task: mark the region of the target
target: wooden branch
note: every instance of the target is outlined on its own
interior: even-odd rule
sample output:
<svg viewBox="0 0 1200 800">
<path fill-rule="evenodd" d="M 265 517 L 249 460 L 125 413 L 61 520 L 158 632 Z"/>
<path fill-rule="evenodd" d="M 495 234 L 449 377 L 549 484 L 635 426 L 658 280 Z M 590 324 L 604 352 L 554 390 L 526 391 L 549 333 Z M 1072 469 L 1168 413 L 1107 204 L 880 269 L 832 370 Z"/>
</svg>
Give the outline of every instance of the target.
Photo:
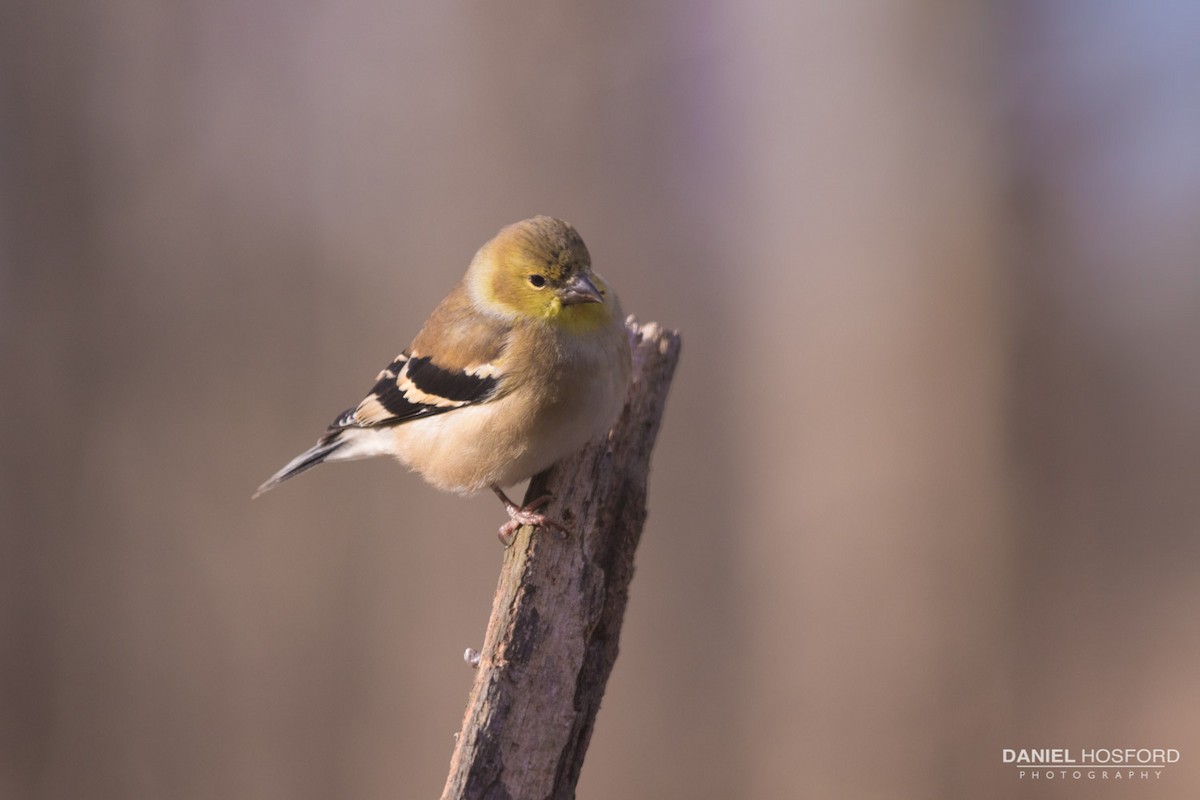
<svg viewBox="0 0 1200 800">
<path fill-rule="evenodd" d="M 631 319 L 628 324 L 633 348 L 633 383 L 625 409 L 606 441 L 596 442 L 531 480 L 525 503 L 548 492 L 556 496 L 545 512 L 573 529 L 565 538 L 555 531 L 522 528 L 506 553 L 476 676 L 441 800 L 573 798 L 599 705 L 616 656 L 635 553 L 645 519 L 649 460 L 680 349 L 680 336 L 651 323 L 639 326 Z"/>
</svg>

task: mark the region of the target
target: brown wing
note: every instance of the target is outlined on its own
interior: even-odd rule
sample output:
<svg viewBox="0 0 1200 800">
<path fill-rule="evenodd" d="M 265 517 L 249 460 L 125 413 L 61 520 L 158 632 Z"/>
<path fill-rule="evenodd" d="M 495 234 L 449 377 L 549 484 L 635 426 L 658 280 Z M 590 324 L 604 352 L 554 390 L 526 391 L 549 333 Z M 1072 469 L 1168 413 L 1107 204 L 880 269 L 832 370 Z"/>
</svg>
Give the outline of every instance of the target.
<svg viewBox="0 0 1200 800">
<path fill-rule="evenodd" d="M 330 432 L 347 427 L 371 427 L 398 424 L 490 400 L 502 393 L 504 376 L 498 365 L 507 343 L 509 328 L 503 320 L 481 315 L 471 308 L 464 289 L 460 286 L 437 307 L 408 351 L 403 352 L 377 376 L 375 385 L 364 400 L 338 417 L 330 427 Z"/>
</svg>

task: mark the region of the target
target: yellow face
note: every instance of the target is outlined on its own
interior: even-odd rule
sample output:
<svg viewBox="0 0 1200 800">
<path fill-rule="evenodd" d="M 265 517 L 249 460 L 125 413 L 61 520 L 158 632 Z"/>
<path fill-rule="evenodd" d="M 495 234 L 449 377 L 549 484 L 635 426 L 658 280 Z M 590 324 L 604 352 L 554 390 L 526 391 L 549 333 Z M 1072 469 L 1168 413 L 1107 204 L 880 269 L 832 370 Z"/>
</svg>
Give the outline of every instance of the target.
<svg viewBox="0 0 1200 800">
<path fill-rule="evenodd" d="M 591 269 L 588 251 L 578 234 L 569 224 L 550 217 L 537 217 L 506 227 L 480 250 L 472 264 L 468 277 L 477 296 L 484 304 L 520 317 L 547 319 L 575 330 L 587 330 L 608 322 L 612 313 L 608 287 Z"/>
</svg>

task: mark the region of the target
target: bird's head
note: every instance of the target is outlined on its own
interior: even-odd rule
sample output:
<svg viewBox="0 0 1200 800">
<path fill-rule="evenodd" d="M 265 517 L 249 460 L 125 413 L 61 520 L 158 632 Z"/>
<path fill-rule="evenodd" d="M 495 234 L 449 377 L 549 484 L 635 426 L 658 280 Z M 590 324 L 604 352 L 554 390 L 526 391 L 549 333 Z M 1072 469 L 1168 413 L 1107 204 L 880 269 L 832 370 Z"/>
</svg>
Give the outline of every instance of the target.
<svg viewBox="0 0 1200 800">
<path fill-rule="evenodd" d="M 505 227 L 475 255 L 467 275 L 468 284 L 474 298 L 482 307 L 508 316 L 541 319 L 575 329 L 587 330 L 610 321 L 613 313 L 609 289 L 603 280 L 592 271 L 589 252 L 578 233 L 569 223 L 548 216 L 537 216 Z"/>
</svg>

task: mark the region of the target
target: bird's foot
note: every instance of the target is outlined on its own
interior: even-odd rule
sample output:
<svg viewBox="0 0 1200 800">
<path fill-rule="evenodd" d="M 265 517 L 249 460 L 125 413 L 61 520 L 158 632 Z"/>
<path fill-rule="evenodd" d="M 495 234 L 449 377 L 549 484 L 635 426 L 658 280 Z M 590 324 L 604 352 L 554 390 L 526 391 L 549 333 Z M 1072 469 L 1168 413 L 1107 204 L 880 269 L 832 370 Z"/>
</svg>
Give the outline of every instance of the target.
<svg viewBox="0 0 1200 800">
<path fill-rule="evenodd" d="M 505 547 L 511 546 L 520 527 L 527 525 L 557 529 L 564 537 L 571 533 L 565 525 L 538 512 L 538 510 L 553 500 L 553 495 L 544 495 L 523 506 L 519 506 L 510 499 L 498 486 L 491 487 L 500 499 L 510 517 L 509 521 L 500 527 L 498 534 L 500 540 Z"/>
</svg>

